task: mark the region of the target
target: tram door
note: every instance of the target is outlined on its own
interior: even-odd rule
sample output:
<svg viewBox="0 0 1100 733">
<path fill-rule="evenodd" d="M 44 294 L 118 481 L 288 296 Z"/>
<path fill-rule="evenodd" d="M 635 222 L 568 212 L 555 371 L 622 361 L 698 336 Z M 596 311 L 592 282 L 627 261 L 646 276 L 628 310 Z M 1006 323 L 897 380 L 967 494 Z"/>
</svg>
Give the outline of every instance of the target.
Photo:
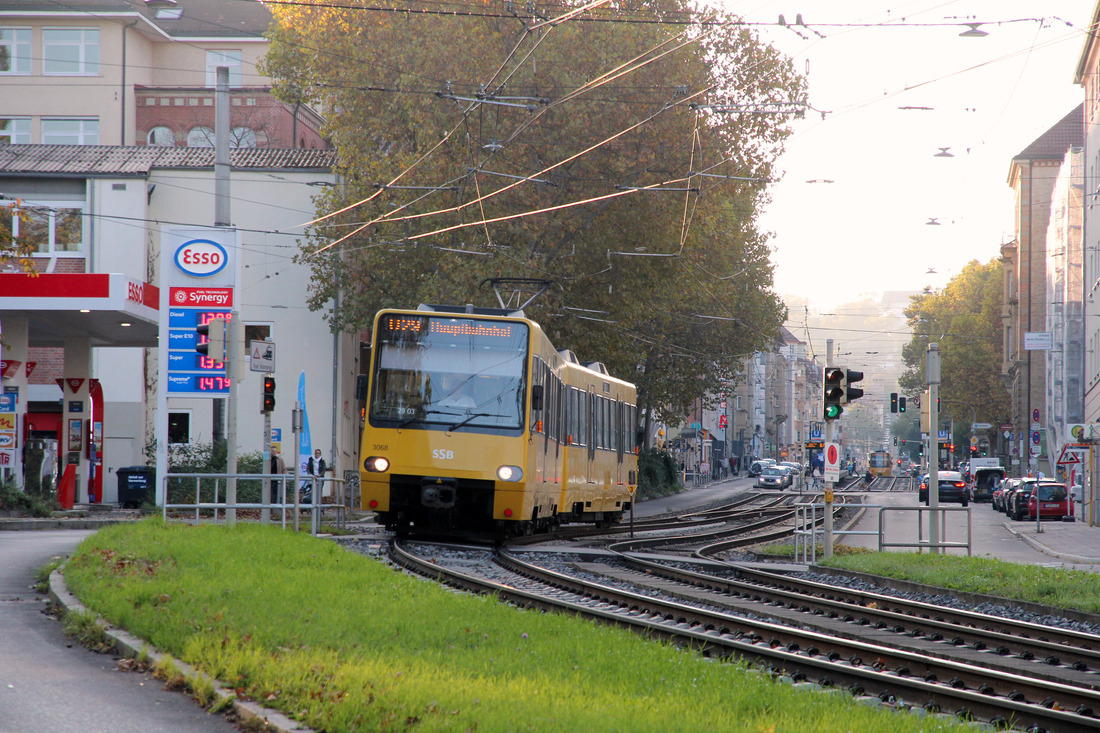
<svg viewBox="0 0 1100 733">
<path fill-rule="evenodd" d="M 589 384 L 587 398 L 587 424 L 586 435 L 587 445 L 586 478 L 588 484 L 596 483 L 595 470 L 595 459 L 597 434 L 597 419 L 598 401 L 596 397 L 595 385 Z"/>
</svg>

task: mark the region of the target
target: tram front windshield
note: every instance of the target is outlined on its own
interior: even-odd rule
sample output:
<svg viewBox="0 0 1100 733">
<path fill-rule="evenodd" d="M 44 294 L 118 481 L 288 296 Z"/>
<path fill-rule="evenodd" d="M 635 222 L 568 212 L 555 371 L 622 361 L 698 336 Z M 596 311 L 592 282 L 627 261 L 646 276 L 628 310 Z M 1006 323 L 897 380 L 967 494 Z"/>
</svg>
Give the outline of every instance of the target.
<svg viewBox="0 0 1100 733">
<path fill-rule="evenodd" d="M 525 323 L 420 315 L 384 313 L 379 320 L 375 342 L 376 368 L 372 379 L 371 422 L 379 426 L 422 427 L 522 429 L 524 424 L 525 382 L 529 329 Z"/>
</svg>

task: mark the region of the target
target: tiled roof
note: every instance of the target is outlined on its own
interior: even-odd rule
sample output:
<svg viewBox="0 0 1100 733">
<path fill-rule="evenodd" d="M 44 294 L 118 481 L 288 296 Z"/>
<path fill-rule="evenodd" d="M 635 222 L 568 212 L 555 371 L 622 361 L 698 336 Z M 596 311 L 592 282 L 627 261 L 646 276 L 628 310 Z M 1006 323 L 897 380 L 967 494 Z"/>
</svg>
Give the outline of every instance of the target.
<svg viewBox="0 0 1100 733">
<path fill-rule="evenodd" d="M 1071 147 L 1083 147 L 1085 143 L 1085 131 L 1083 105 L 1082 103 L 1020 152 L 1013 159 L 1029 159 L 1050 158 L 1061 159 Z"/>
<path fill-rule="evenodd" d="M 9 174 L 73 176 L 143 176 L 153 168 L 197 169 L 213 167 L 215 154 L 212 148 L 145 146 L 94 146 L 17 144 L 0 146 L 0 175 Z M 336 162 L 335 150 L 306 149 L 238 148 L 230 150 L 230 166 L 235 169 L 275 169 L 282 170 L 311 169 L 330 170 Z"/>
<path fill-rule="evenodd" d="M 74 13 L 85 13 L 91 15 L 141 15 L 169 36 L 176 38 L 215 37 L 261 37 L 273 19 L 270 10 L 260 2 L 243 0 L 179 0 L 178 6 L 182 11 L 180 17 L 174 20 L 156 17 L 155 12 L 148 9 L 143 0 L 68 0 L 64 2 L 36 0 L 0 0 L 0 15 L 70 15 Z"/>
</svg>

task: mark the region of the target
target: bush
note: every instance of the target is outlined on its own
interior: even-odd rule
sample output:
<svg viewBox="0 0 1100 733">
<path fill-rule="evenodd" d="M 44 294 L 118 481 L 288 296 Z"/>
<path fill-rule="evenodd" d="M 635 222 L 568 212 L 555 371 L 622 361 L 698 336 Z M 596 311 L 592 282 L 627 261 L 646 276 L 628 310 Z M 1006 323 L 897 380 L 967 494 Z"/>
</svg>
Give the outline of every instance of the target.
<svg viewBox="0 0 1100 733">
<path fill-rule="evenodd" d="M 0 483 L 0 510 L 14 512 L 27 516 L 36 517 L 48 517 L 58 508 L 56 502 L 51 498 L 45 498 L 24 492 L 15 486 L 14 479 L 10 478 Z"/>
<path fill-rule="evenodd" d="M 638 498 L 643 500 L 677 493 L 681 490 L 680 481 L 680 475 L 675 461 L 671 454 L 666 451 L 652 448 L 643 448 L 639 454 Z"/>
<path fill-rule="evenodd" d="M 227 469 L 227 448 L 224 442 L 170 446 L 168 454 L 169 472 L 180 473 L 225 474 Z M 195 479 L 180 479 L 167 483 L 168 503 L 192 503 L 195 499 Z M 224 478 L 199 479 L 199 502 L 211 502 L 215 501 L 215 488 L 218 493 L 218 500 L 226 501 L 226 486 Z M 262 495 L 262 480 L 238 479 L 237 484 L 237 501 L 243 503 L 259 503 Z M 253 451 L 248 453 L 238 454 L 238 473 L 266 473 L 261 452 Z M 149 446 L 145 452 L 150 456 L 155 450 L 155 446 Z"/>
</svg>

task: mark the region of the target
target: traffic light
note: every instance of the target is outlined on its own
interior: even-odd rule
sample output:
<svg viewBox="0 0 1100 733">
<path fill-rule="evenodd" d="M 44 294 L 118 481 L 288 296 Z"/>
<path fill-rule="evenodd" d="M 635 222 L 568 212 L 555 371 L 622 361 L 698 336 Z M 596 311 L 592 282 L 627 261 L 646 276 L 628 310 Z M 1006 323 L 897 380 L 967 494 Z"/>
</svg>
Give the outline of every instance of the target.
<svg viewBox="0 0 1100 733">
<path fill-rule="evenodd" d="M 906 412 L 906 401 L 907 401 L 905 396 L 899 396 L 898 401 L 898 412 L 902 413 Z"/>
<path fill-rule="evenodd" d="M 823 416 L 825 420 L 833 420 L 839 418 L 843 411 L 841 404 L 844 394 L 844 369 L 839 367 L 825 367 L 823 377 Z"/>
<path fill-rule="evenodd" d="M 275 388 L 276 386 L 274 377 L 266 375 L 263 379 L 263 387 L 262 412 L 270 412 L 274 410 L 275 404 Z"/>
<path fill-rule="evenodd" d="M 897 413 L 899 408 L 898 393 L 890 393 L 890 413 Z"/>
<path fill-rule="evenodd" d="M 197 327 L 198 338 L 196 344 L 196 350 L 201 354 L 209 358 L 217 364 L 224 364 L 226 355 L 226 329 L 227 323 L 225 318 L 219 316 Z"/>
<path fill-rule="evenodd" d="M 851 402 L 864 396 L 864 390 L 850 386 L 857 382 L 862 381 L 864 377 L 864 373 L 860 371 L 849 370 L 845 370 L 845 374 L 843 386 L 844 392 L 842 403 L 846 404 Z"/>
</svg>

